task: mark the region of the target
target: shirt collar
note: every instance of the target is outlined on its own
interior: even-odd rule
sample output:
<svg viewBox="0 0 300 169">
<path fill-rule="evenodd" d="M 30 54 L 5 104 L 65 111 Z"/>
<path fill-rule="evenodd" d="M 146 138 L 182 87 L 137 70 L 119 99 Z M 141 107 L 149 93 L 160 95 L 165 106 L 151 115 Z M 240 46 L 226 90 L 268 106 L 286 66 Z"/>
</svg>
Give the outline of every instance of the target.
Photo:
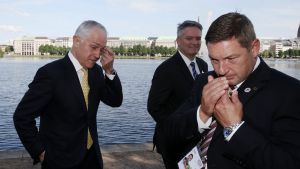
<svg viewBox="0 0 300 169">
<path fill-rule="evenodd" d="M 255 69 L 256 71 L 256 69 L 259 65 L 261 61 L 260 58 L 261 57 L 257 57 L 255 65 L 252 71 L 252 73 Z M 236 85 L 236 89 L 237 89 L 241 86 L 244 81 L 240 82 L 240 83 Z"/>
<path fill-rule="evenodd" d="M 190 66 L 190 63 L 193 62 L 196 64 L 198 63 L 196 63 L 196 59 L 195 57 L 192 61 L 187 57 L 179 50 L 177 51 L 181 54 L 180 55 L 184 61 L 187 66 Z"/>
<path fill-rule="evenodd" d="M 77 72 L 82 69 L 82 67 L 79 62 L 74 56 L 70 50 L 68 54 L 69 58 L 74 66 L 76 71 Z"/>
</svg>

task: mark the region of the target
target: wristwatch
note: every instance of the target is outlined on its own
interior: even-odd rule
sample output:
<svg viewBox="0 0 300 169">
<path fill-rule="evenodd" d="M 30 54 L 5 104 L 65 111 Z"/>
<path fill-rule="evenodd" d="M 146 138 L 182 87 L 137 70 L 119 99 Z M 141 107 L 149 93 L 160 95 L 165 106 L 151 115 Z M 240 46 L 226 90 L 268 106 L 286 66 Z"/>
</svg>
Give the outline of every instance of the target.
<svg viewBox="0 0 300 169">
<path fill-rule="evenodd" d="M 224 137 L 225 138 L 226 138 L 231 135 L 231 133 L 235 130 L 240 126 L 242 122 L 238 122 L 240 123 L 236 123 L 227 127 L 224 127 L 223 133 Z"/>
</svg>

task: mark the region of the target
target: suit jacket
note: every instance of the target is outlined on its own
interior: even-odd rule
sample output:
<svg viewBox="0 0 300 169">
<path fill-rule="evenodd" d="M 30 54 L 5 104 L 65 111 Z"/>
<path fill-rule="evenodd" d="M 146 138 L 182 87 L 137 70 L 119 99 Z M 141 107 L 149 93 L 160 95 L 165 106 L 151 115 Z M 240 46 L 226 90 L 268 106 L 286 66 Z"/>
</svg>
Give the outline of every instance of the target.
<svg viewBox="0 0 300 169">
<path fill-rule="evenodd" d="M 238 129 L 229 142 L 225 141 L 223 135 L 223 127 L 219 124 L 213 136 L 208 152 L 208 169 L 239 169 L 243 168 L 254 169 L 294 169 L 299 168 L 300 164 L 300 108 L 299 104 L 300 98 L 300 81 L 293 78 L 267 66 L 267 64 L 261 59 L 260 65 L 249 76 L 238 89 L 238 95 L 243 107 L 244 116 L 243 117 L 244 124 Z M 170 148 L 176 149 L 173 157 L 178 161 L 199 142 L 202 136 L 199 132 L 196 117 L 196 112 L 200 102 L 203 87 L 207 82 L 208 73 L 199 77 L 196 81 L 192 96 L 169 119 L 168 123 L 165 123 L 166 133 L 168 135 Z"/>
<path fill-rule="evenodd" d="M 88 80 L 90 88 L 89 97 L 89 109 L 87 111 L 81 86 L 75 68 L 67 55 L 64 58 L 57 60 L 42 67 L 38 70 L 26 93 L 17 107 L 14 116 L 14 123 L 18 134 L 24 146 L 36 163 L 40 160 L 38 156 L 45 150 L 45 161 L 55 168 L 72 167 L 82 161 L 87 150 L 87 132 L 89 127 L 99 161 L 101 168 L 103 165 L 98 140 L 96 117 L 97 112 L 100 101 L 112 107 L 116 107 L 121 105 L 123 97 L 121 84 L 117 74 L 113 80 L 111 80 L 103 75 L 102 68 L 97 64 L 92 68 L 88 70 Z M 39 130 L 37 129 L 35 119 L 40 116 L 40 123 Z"/>
<path fill-rule="evenodd" d="M 193 77 L 190 72 L 187 66 L 178 51 L 176 54 L 159 65 L 154 74 L 152 81 L 152 85 L 149 94 L 147 107 L 150 114 L 156 123 L 155 133 L 153 139 L 154 145 L 157 145 L 158 152 L 163 153 L 164 145 L 164 136 L 161 132 L 161 127 L 164 122 L 184 101 L 190 94 L 194 81 Z M 199 58 L 195 58 L 201 74 L 208 71 L 208 67 L 206 62 Z"/>
</svg>

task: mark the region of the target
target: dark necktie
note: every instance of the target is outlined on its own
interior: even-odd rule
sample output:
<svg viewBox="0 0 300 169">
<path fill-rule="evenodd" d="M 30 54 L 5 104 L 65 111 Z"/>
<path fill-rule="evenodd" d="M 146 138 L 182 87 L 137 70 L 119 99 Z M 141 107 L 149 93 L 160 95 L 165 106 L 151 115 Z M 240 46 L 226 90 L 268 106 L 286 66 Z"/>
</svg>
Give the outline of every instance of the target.
<svg viewBox="0 0 300 169">
<path fill-rule="evenodd" d="M 207 151 L 209 147 L 211 141 L 215 130 L 216 130 L 217 124 L 216 120 L 214 118 L 210 126 L 210 128 L 208 132 L 205 136 L 202 141 L 198 143 L 198 149 L 200 149 L 200 156 L 204 165 L 206 164 L 207 160 Z"/>
<path fill-rule="evenodd" d="M 196 63 L 192 62 L 190 64 L 192 68 L 192 70 L 193 78 L 196 79 L 197 75 L 198 75 L 196 71 L 195 64 Z"/>
</svg>

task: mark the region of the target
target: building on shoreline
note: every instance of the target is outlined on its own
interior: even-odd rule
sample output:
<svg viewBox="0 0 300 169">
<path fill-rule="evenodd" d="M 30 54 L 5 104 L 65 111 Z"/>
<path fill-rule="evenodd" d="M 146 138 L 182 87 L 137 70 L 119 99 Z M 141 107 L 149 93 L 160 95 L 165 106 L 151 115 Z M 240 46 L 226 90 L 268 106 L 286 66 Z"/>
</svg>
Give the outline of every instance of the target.
<svg viewBox="0 0 300 169">
<path fill-rule="evenodd" d="M 279 51 L 284 52 L 290 49 L 295 50 L 300 50 L 300 38 L 285 39 L 279 38 L 259 38 L 260 40 L 260 46 L 261 44 L 260 51 L 261 53 L 266 50 L 270 52 L 275 54 L 277 56 L 279 55 Z"/>
<path fill-rule="evenodd" d="M 55 39 L 50 39 L 47 37 L 30 37 L 24 36 L 13 41 L 13 46 L 15 55 L 40 55 L 39 48 L 42 45 L 52 45 L 58 47 L 64 47 L 71 48 L 73 41 L 72 37 L 59 37 Z M 126 37 L 107 37 L 107 46 L 112 47 L 118 47 L 122 46 L 125 48 L 131 48 L 136 45 L 146 46 L 147 47 L 154 46 L 173 47 L 177 48 L 176 40 L 175 36 L 146 37 L 145 37 L 128 36 Z M 261 42 L 261 47 L 260 52 L 266 51 L 266 50 L 278 56 L 279 51 L 283 52 L 291 49 L 296 50 L 300 50 L 300 23 L 299 26 L 296 38 L 289 39 L 283 38 L 259 38 Z M 207 50 L 205 47 L 205 42 L 202 42 L 201 48 L 198 54 L 202 57 L 207 55 Z"/>
</svg>

